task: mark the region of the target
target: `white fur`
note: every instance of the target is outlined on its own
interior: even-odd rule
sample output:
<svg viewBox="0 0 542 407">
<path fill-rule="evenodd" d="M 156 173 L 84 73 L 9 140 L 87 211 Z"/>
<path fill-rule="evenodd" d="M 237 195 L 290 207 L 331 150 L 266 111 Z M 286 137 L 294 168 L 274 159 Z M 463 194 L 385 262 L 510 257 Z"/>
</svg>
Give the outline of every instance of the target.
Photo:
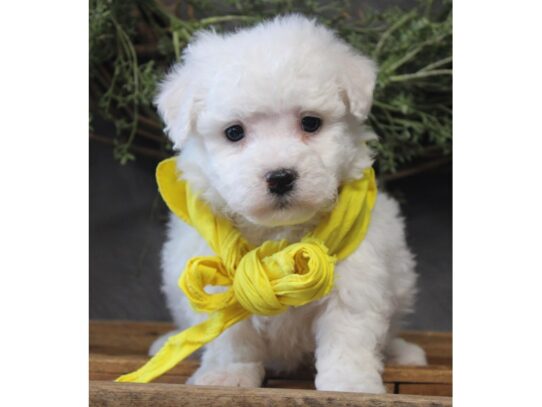
<svg viewBox="0 0 542 407">
<path fill-rule="evenodd" d="M 294 242 L 310 231 L 333 206 L 340 184 L 360 176 L 362 169 L 372 165 L 372 157 L 366 141 L 376 137 L 361 126 L 369 111 L 376 74 L 374 62 L 356 52 L 327 29 L 301 16 L 294 15 L 275 19 L 232 34 L 201 33 L 185 51 L 184 62 L 176 65 L 161 86 L 156 102 L 175 147 L 183 149 L 177 161 L 185 177 L 216 212 L 229 217 L 251 243 L 258 244 L 266 240 L 284 238 Z M 380 192 L 366 238 L 357 251 L 336 266 L 336 284 L 331 294 L 319 302 L 296 308 L 274 317 L 253 317 L 234 326 L 205 348 L 200 368 L 191 379 L 190 383 L 239 386 L 260 386 L 264 377 L 264 368 L 287 371 L 295 368 L 314 353 L 317 372 L 316 388 L 322 390 L 385 392 L 381 376 L 385 351 L 397 363 L 425 364 L 425 356 L 420 348 L 395 338 L 400 318 L 412 308 L 415 291 L 414 258 L 405 244 L 404 228 L 397 203 Z M 190 227 L 172 215 L 163 254 L 163 290 L 176 324 L 183 329 L 206 318 L 192 311 L 177 283 L 186 261 L 193 256 L 212 254 L 205 241 Z M 285 205 L 279 208 L 275 198 L 268 192 L 264 176 L 269 170 L 294 167 L 300 175 Z M 307 113 L 321 117 L 324 123 L 317 133 L 307 134 L 301 130 L 299 120 Z M 235 144 L 224 137 L 224 129 L 235 123 L 244 125 L 246 137 Z M 153 354 L 165 338 L 161 338 L 150 350 Z"/>
</svg>

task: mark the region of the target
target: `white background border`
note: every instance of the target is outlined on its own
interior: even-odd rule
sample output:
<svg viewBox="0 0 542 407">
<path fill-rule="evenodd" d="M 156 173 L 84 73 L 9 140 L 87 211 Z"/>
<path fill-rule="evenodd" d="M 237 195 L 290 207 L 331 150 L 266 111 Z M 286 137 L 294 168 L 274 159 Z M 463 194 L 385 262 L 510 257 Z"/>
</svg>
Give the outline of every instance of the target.
<svg viewBox="0 0 542 407">
<path fill-rule="evenodd" d="M 0 111 L 0 206 L 0 306 L 2 330 L 0 334 L 0 405 L 35 406 L 39 405 L 72 406 L 88 406 L 88 99 L 88 3 L 84 1 L 3 1 L 0 11 L 0 96 L 2 105 Z"/>
<path fill-rule="evenodd" d="M 541 8 L 537 2 L 519 1 L 510 2 L 496 1 L 475 2 L 454 1 L 454 268 L 454 405 L 459 406 L 478 406 L 501 405 L 506 406 L 535 405 L 539 403 L 540 374 L 542 270 L 541 259 L 542 203 L 541 180 L 542 148 L 541 113 L 542 109 Z"/>
</svg>

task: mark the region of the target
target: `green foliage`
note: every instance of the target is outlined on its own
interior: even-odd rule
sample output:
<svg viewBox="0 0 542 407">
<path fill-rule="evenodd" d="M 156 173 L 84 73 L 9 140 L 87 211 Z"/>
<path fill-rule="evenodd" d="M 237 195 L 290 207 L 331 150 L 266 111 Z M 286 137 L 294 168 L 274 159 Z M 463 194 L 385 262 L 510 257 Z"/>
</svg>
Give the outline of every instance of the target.
<svg viewBox="0 0 542 407">
<path fill-rule="evenodd" d="M 122 163 L 133 160 L 138 152 L 158 157 L 171 155 L 171 146 L 161 131 L 161 125 L 152 104 L 156 83 L 179 56 L 196 31 L 213 26 L 218 31 L 252 24 L 278 14 L 297 12 L 316 17 L 323 23 L 334 29 L 348 42 L 377 61 L 379 68 L 374 104 L 368 123 L 381 138 L 375 145 L 378 152 L 377 163 L 381 173 L 393 173 L 414 159 L 441 160 L 451 154 L 452 120 L 452 24 L 451 1 L 445 1 L 435 8 L 429 0 L 421 1 L 415 9 L 409 11 L 393 8 L 380 12 L 365 9 L 355 10 L 349 0 L 329 1 L 301 0 L 231 0 L 224 2 L 193 0 L 188 3 L 181 2 L 173 8 L 166 8 L 157 0 L 90 0 L 90 63 L 91 117 L 98 117 L 114 125 L 117 138 L 110 140 L 94 135 L 96 139 L 109 142 L 114 146 L 114 155 Z"/>
</svg>

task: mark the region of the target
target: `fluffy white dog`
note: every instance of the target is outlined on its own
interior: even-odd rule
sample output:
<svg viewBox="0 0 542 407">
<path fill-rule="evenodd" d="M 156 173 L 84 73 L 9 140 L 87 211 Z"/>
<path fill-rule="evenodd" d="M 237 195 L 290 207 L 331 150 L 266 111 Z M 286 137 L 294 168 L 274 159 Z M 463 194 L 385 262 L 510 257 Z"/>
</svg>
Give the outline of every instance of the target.
<svg viewBox="0 0 542 407">
<path fill-rule="evenodd" d="M 329 29 L 301 16 L 294 15 L 279 18 L 225 36 L 209 31 L 200 33 L 186 49 L 182 63 L 177 64 L 162 84 L 156 102 L 175 147 L 182 150 L 177 161 L 185 178 L 217 214 L 229 217 L 252 244 L 257 245 L 266 240 L 286 239 L 291 242 L 297 241 L 317 225 L 323 215 L 333 207 L 339 186 L 346 181 L 360 177 L 364 168 L 372 165 L 372 154 L 366 142 L 375 136 L 362 127 L 370 109 L 376 74 L 375 64 L 335 36 Z M 317 373 L 315 383 L 318 390 L 351 391 L 385 393 L 381 374 L 385 357 L 390 363 L 425 364 L 425 354 L 419 347 L 395 337 L 401 317 L 412 308 L 415 292 L 414 259 L 405 242 L 404 227 L 397 203 L 380 192 L 366 238 L 355 253 L 336 265 L 334 290 L 324 299 L 273 317 L 253 317 L 230 328 L 204 350 L 201 366 L 188 382 L 201 385 L 260 386 L 264 378 L 264 369 L 291 370 L 314 354 Z M 167 242 L 163 250 L 163 291 L 176 324 L 183 330 L 207 318 L 193 311 L 178 286 L 178 279 L 187 260 L 193 256 L 213 254 L 198 232 L 171 215 Z M 165 336 L 154 343 L 149 353 L 154 354 L 164 342 Z"/>
</svg>

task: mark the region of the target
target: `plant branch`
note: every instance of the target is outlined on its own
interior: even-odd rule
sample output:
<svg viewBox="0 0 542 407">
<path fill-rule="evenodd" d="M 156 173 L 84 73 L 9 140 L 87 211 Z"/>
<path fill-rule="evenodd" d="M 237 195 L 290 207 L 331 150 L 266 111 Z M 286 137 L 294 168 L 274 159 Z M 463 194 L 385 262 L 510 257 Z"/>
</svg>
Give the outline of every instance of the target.
<svg viewBox="0 0 542 407">
<path fill-rule="evenodd" d="M 393 82 L 398 82 L 405 81 L 433 76 L 446 75 L 452 75 L 452 69 L 443 69 L 441 70 L 435 70 L 431 71 L 419 72 L 408 74 L 398 75 L 392 76 L 388 79 Z"/>
<path fill-rule="evenodd" d="M 381 179 L 386 182 L 392 181 L 414 175 L 441 167 L 453 161 L 451 156 L 446 157 L 442 158 L 414 166 L 392 173 L 388 174 L 384 174 Z"/>
<path fill-rule="evenodd" d="M 133 151 L 152 158 L 163 159 L 168 157 L 169 155 L 163 152 L 152 149 L 134 145 L 132 145 L 128 148 Z M 105 144 L 111 145 L 115 145 L 115 141 L 110 138 L 102 136 L 96 134 L 91 132 L 89 135 L 89 139 L 95 141 Z"/>
<path fill-rule="evenodd" d="M 391 36 L 395 31 L 405 24 L 410 20 L 416 16 L 416 12 L 412 11 L 404 15 L 391 25 L 389 29 L 383 33 L 374 50 L 373 56 L 376 60 L 378 56 L 385 43 Z"/>
</svg>

